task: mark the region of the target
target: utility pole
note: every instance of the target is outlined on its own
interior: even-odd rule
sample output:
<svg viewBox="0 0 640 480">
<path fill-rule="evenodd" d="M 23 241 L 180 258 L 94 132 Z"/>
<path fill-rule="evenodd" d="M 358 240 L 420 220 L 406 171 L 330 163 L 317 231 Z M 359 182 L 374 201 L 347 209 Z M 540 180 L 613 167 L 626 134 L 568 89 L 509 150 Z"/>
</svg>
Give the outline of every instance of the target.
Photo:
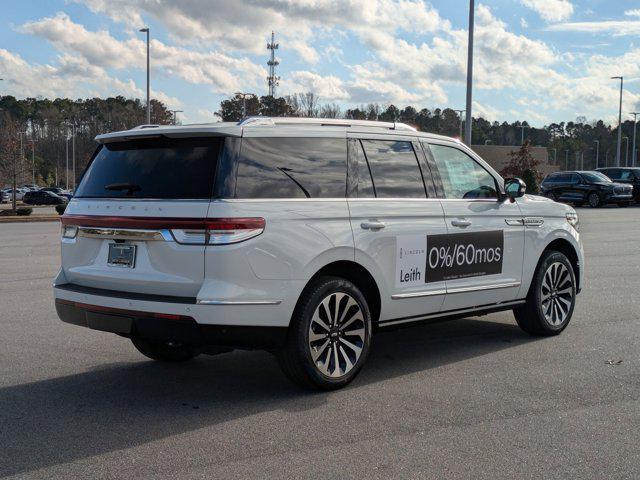
<svg viewBox="0 0 640 480">
<path fill-rule="evenodd" d="M 473 73 L 473 49 L 474 27 L 474 19 L 475 7 L 474 0 L 469 0 L 468 45 L 467 72 L 466 108 L 466 113 L 465 118 L 466 122 L 465 127 L 465 143 L 467 146 L 471 146 L 472 138 L 472 95 Z"/>
<path fill-rule="evenodd" d="M 148 27 L 140 28 L 139 32 L 146 33 L 146 98 L 147 116 L 146 123 L 151 125 L 151 117 L 150 94 L 150 36 L 150 32 Z M 75 183 L 75 176 L 74 178 L 74 185 Z"/>
<path fill-rule="evenodd" d="M 276 68 L 279 64 L 279 60 L 276 60 L 275 54 L 275 50 L 279 49 L 279 44 L 275 42 L 275 35 L 272 30 L 271 38 L 271 42 L 267 44 L 267 48 L 270 52 L 270 60 L 266 63 L 269 67 L 269 76 L 267 77 L 268 85 L 268 95 L 275 98 L 275 87 L 279 85 L 280 77 L 276 76 Z"/>
<path fill-rule="evenodd" d="M 626 141 L 626 145 L 625 149 L 626 153 L 625 158 L 625 167 L 628 167 L 629 165 L 629 138 L 630 137 L 626 136 L 622 139 Z"/>
<path fill-rule="evenodd" d="M 552 148 L 550 149 L 554 151 L 554 164 L 557 165 L 557 148 Z"/>
<path fill-rule="evenodd" d="M 568 149 L 564 151 L 566 152 L 565 159 L 565 170 L 568 170 L 568 159 L 569 151 Z"/>
<path fill-rule="evenodd" d="M 621 150 L 622 129 L 621 116 L 622 105 L 623 89 L 623 76 L 615 76 L 610 79 L 620 79 L 620 87 L 619 110 L 619 116 L 618 133 L 617 146 L 616 161 L 615 166 L 620 168 Z"/>
<path fill-rule="evenodd" d="M 453 110 L 458 113 L 459 119 L 459 137 L 460 141 L 463 141 L 463 116 L 462 116 L 465 111 L 463 110 Z"/>
<path fill-rule="evenodd" d="M 632 112 L 631 115 L 634 115 L 633 130 L 632 154 L 632 158 L 631 167 L 635 167 L 637 163 L 636 141 L 637 120 L 637 116 L 640 115 L 640 112 Z"/>
<path fill-rule="evenodd" d="M 599 140 L 594 140 L 594 143 L 596 143 L 596 170 L 599 166 Z"/>
<path fill-rule="evenodd" d="M 251 93 L 237 92 L 235 92 L 234 95 L 241 98 L 243 102 L 242 114 L 242 118 L 246 118 L 247 116 L 247 108 L 246 101 L 247 97 L 251 97 L 255 95 Z"/>
</svg>

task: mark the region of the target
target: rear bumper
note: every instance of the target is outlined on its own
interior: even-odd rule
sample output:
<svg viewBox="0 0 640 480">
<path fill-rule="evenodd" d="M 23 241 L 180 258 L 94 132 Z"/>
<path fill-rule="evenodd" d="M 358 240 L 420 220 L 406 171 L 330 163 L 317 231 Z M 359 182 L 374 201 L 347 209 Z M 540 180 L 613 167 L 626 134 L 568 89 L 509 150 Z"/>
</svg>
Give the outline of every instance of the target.
<svg viewBox="0 0 640 480">
<path fill-rule="evenodd" d="M 245 349 L 271 349 L 281 347 L 286 340 L 287 327 L 228 326 L 224 325 L 200 325 L 193 318 L 185 316 L 173 316 L 139 311 L 115 309 L 57 299 L 55 303 L 58 316 L 64 322 L 97 330 L 114 333 L 127 337 L 138 337 L 152 340 L 176 342 L 199 346 L 221 346 Z"/>
<path fill-rule="evenodd" d="M 114 333 L 127 337 L 135 336 L 152 340 L 171 341 L 201 346 L 221 346 L 246 349 L 273 349 L 282 346 L 286 340 L 287 330 L 286 326 L 227 324 L 223 317 L 229 307 L 219 306 L 197 305 L 194 298 L 149 296 L 89 288 L 67 284 L 54 287 L 55 306 L 59 318 L 64 322 L 96 330 Z M 208 317 L 215 315 L 215 323 L 201 322 L 204 310 Z M 234 311 L 241 307 L 231 307 Z"/>
</svg>

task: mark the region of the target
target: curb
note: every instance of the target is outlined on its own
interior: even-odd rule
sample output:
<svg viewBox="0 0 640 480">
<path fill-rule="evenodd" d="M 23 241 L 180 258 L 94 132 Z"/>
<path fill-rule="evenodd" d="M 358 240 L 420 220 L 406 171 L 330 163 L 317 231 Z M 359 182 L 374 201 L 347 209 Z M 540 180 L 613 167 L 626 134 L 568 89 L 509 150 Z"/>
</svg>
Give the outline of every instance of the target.
<svg viewBox="0 0 640 480">
<path fill-rule="evenodd" d="M 59 216 L 48 215 L 44 216 L 30 215 L 32 216 L 0 216 L 0 223 L 21 223 L 44 222 L 48 222 L 59 221 Z"/>
</svg>

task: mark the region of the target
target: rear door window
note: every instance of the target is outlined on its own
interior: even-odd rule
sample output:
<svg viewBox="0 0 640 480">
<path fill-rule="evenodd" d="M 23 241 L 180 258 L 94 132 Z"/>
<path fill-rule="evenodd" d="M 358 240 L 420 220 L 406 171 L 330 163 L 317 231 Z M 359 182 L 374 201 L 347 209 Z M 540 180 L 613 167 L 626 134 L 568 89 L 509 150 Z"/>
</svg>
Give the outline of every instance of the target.
<svg viewBox="0 0 640 480">
<path fill-rule="evenodd" d="M 396 198 L 426 198 L 422 175 L 412 143 L 408 141 L 361 140 L 372 177 L 374 190 L 377 197 Z"/>
<path fill-rule="evenodd" d="M 243 139 L 238 165 L 235 197 L 248 199 L 257 198 L 346 198 L 346 174 L 347 144 L 345 138 L 316 138 L 250 137 Z"/>
<path fill-rule="evenodd" d="M 134 198 L 157 199 L 210 199 L 222 138 L 204 138 L 173 139 L 161 137 L 103 144 L 99 149 L 84 175 L 75 195 L 76 198 Z"/>
</svg>

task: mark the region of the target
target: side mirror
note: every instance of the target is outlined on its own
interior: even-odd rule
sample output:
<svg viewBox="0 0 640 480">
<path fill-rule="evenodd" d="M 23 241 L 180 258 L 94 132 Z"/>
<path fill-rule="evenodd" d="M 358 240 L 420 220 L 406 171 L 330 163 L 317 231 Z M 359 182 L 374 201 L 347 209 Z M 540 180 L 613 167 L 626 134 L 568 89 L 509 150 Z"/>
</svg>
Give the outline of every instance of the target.
<svg viewBox="0 0 640 480">
<path fill-rule="evenodd" d="M 505 181 L 505 192 L 508 198 L 512 199 L 523 197 L 526 191 L 526 183 L 522 179 L 518 178 L 512 178 Z"/>
</svg>

